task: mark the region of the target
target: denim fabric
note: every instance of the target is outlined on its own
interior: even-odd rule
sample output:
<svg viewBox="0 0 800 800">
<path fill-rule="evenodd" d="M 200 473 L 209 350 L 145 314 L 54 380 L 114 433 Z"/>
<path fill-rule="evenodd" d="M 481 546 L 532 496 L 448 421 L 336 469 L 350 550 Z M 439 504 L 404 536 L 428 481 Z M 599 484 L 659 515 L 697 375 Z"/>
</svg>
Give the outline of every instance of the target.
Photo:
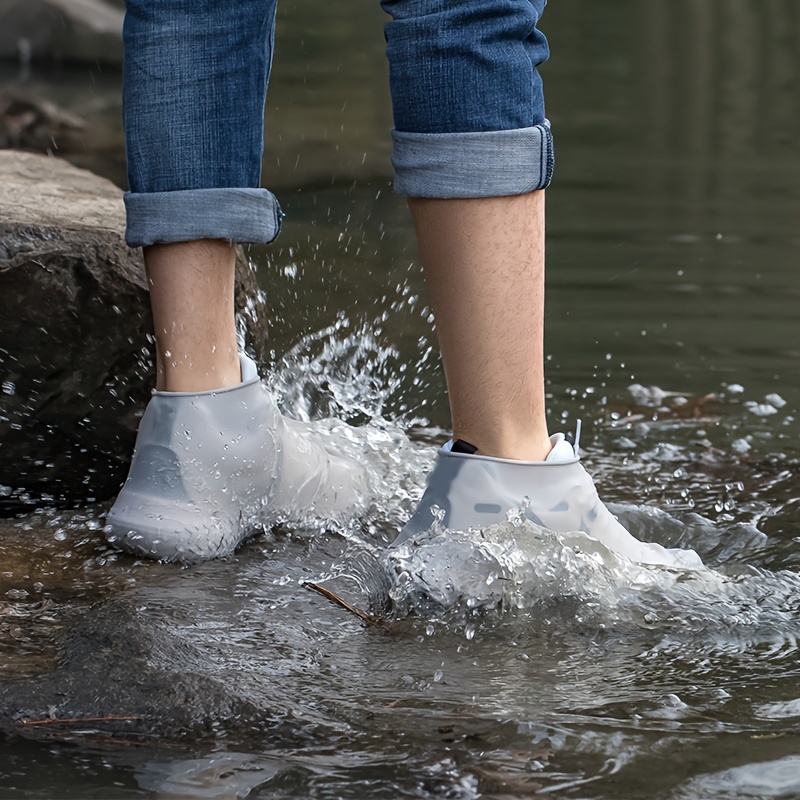
<svg viewBox="0 0 800 800">
<path fill-rule="evenodd" d="M 207 236 L 243 241 L 270 241 L 277 235 L 281 214 L 276 198 L 259 188 L 263 138 L 263 110 L 272 57 L 276 0 L 128 0 L 125 25 L 124 110 L 130 189 L 126 199 L 129 217 L 128 240 L 133 246 Z M 398 193 L 430 197 L 479 197 L 518 194 L 547 186 L 553 169 L 552 137 L 544 115 L 542 84 L 536 67 L 549 56 L 547 42 L 536 26 L 547 0 L 382 0 L 382 6 L 391 16 L 386 33 L 395 124 L 393 161 Z"/>
<path fill-rule="evenodd" d="M 276 0 L 128 0 L 124 30 L 124 116 L 128 157 L 130 190 L 135 193 L 231 187 L 259 188 L 263 145 L 264 105 L 272 54 Z"/>
<path fill-rule="evenodd" d="M 126 243 L 132 247 L 145 246 L 150 244 L 192 241 L 207 238 L 220 238 L 240 242 L 271 242 L 277 237 L 283 215 L 275 197 L 265 189 L 245 188 L 213 188 L 168 192 L 142 193 L 125 193 L 125 203 L 127 218 Z"/>
<path fill-rule="evenodd" d="M 200 235 L 243 242 L 269 242 L 277 236 L 281 215 L 276 198 L 265 190 L 243 193 L 241 189 L 259 190 L 260 182 L 266 90 L 273 52 L 276 0 L 127 0 L 124 36 L 123 110 L 126 138 L 130 194 L 125 198 L 129 216 L 126 238 L 132 246 L 197 239 Z M 216 189 L 213 202 L 200 190 Z"/>
<path fill-rule="evenodd" d="M 382 6 L 393 18 L 385 27 L 395 125 L 392 160 L 395 171 L 395 190 L 401 194 L 426 197 L 463 198 L 519 194 L 546 187 L 551 180 L 554 162 L 552 136 L 545 115 L 542 82 L 536 67 L 550 56 L 547 41 L 536 27 L 547 0 L 382 0 Z"/>
<path fill-rule="evenodd" d="M 432 134 L 393 132 L 393 149 L 392 162 L 395 169 L 394 189 L 398 194 L 434 198 L 469 198 L 516 195 L 544 188 L 550 183 L 554 164 L 552 140 L 549 123 L 545 120 L 543 124 L 527 128 L 489 132 Z"/>
<path fill-rule="evenodd" d="M 395 129 L 407 133 L 457 133 L 523 129 L 543 124 L 545 119 L 542 83 L 536 67 L 550 56 L 547 41 L 536 27 L 545 5 L 545 0 L 382 0 L 382 8 L 393 17 L 385 28 L 394 114 Z"/>
</svg>

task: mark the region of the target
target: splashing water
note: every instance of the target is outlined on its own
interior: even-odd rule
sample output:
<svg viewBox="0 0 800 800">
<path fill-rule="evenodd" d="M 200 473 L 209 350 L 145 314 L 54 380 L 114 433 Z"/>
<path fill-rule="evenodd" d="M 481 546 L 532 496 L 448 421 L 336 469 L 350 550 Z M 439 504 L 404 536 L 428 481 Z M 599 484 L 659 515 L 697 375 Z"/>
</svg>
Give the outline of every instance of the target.
<svg viewBox="0 0 800 800">
<path fill-rule="evenodd" d="M 302 420 L 333 418 L 347 421 L 354 425 L 369 425 L 373 427 L 406 427 L 417 424 L 427 425 L 427 420 L 404 415 L 401 397 L 404 387 L 404 373 L 419 371 L 432 356 L 432 351 L 426 350 L 414 366 L 402 362 L 396 349 L 379 341 L 375 323 L 362 323 L 353 329 L 351 322 L 343 314 L 333 325 L 304 337 L 282 357 L 270 376 L 269 385 L 278 397 L 282 407 L 289 415 Z M 395 410 L 393 424 L 386 420 Z"/>
<path fill-rule="evenodd" d="M 398 356 L 394 349 L 380 344 L 372 326 L 363 324 L 353 332 L 347 318 L 341 317 L 337 323 L 304 338 L 282 358 L 266 382 L 287 417 L 308 423 L 311 436 L 327 440 L 331 449 L 361 466 L 368 477 L 368 496 L 361 498 L 363 513 L 354 518 L 320 520 L 309 514 L 284 515 L 280 522 L 299 528 L 320 532 L 334 530 L 346 536 L 377 536 L 385 543 L 392 540 L 410 513 L 420 492 L 420 485 L 434 457 L 430 449 L 411 442 L 405 432 L 409 425 L 427 424 L 427 420 L 407 417 L 387 418 L 386 413 L 401 388 L 401 380 L 397 374 Z"/>
<path fill-rule="evenodd" d="M 601 630 L 623 630 L 635 627 L 672 633 L 718 633 L 723 629 L 748 635 L 780 632 L 800 634 L 800 576 L 786 571 L 774 573 L 752 567 L 723 570 L 651 566 L 628 561 L 582 533 L 557 534 L 525 521 L 517 525 L 501 524 L 482 531 L 448 532 L 433 530 L 421 538 L 388 551 L 383 564 L 395 578 L 390 594 L 396 610 L 402 613 L 450 614 L 523 612 L 552 613 L 563 623 Z M 556 611 L 560 603 L 568 608 L 567 621 Z"/>
<path fill-rule="evenodd" d="M 674 564 L 668 568 L 638 564 L 620 557 L 583 533 L 556 534 L 536 526 L 522 515 L 481 531 L 443 532 L 435 524 L 425 535 L 385 552 L 382 547 L 393 540 L 419 496 L 433 457 L 433 448 L 413 444 L 404 433 L 410 423 L 425 424 L 425 420 L 387 419 L 386 412 L 402 385 L 395 373 L 397 351 L 380 343 L 371 324 L 353 328 L 344 316 L 335 324 L 304 339 L 284 357 L 268 381 L 289 416 L 314 422 L 320 435 L 335 435 L 346 453 L 369 467 L 375 492 L 368 514 L 339 528 L 353 545 L 324 578 L 350 584 L 369 608 L 390 609 L 395 618 L 417 614 L 451 619 L 536 612 L 540 619 L 544 608 L 569 624 L 609 631 L 631 629 L 697 634 L 710 631 L 785 632 L 797 628 L 796 611 L 800 604 L 800 577 L 785 570 L 774 572 L 735 562 L 734 556 L 748 556 L 764 546 L 764 535 L 754 527 L 717 525 L 695 514 L 684 521 L 652 508 L 624 506 L 614 508 L 635 535 L 667 545 L 680 541 L 682 547 L 695 547 L 714 561 L 721 551 L 735 563 L 697 569 L 689 550 L 673 549 Z M 672 463 L 678 457 L 669 448 L 641 454 L 644 462 Z M 360 422 L 359 427 L 346 426 L 331 417 Z M 658 401 L 671 394 L 658 389 Z"/>
</svg>

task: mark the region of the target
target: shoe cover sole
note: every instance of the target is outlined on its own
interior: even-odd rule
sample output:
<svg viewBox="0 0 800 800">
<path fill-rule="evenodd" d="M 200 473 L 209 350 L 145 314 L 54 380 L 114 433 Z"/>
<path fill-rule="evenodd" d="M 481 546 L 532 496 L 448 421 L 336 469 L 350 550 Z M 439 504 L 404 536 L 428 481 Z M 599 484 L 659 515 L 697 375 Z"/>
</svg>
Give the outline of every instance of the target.
<svg viewBox="0 0 800 800">
<path fill-rule="evenodd" d="M 187 562 L 198 561 L 230 554 L 245 540 L 256 533 L 256 529 L 248 530 L 228 517 L 217 516 L 216 524 L 210 524 L 212 520 L 197 509 L 192 509 L 184 516 L 175 513 L 178 509 L 172 504 L 164 504 L 153 498 L 141 497 L 136 499 L 135 505 L 129 501 L 126 506 L 118 510 L 112 509 L 107 519 L 106 537 L 110 544 L 139 556 L 165 561 L 178 561 Z M 147 514 L 140 513 L 139 508 L 148 508 Z"/>
</svg>

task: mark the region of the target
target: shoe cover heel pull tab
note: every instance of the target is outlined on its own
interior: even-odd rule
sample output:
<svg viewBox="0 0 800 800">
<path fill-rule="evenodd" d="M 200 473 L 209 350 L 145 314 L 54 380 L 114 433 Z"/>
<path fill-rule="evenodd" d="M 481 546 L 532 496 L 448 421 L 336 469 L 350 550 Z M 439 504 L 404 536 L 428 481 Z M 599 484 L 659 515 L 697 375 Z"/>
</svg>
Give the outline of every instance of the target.
<svg viewBox="0 0 800 800">
<path fill-rule="evenodd" d="M 575 455 L 579 455 L 580 437 L 582 429 L 582 422 L 579 418 L 576 422 L 576 430 L 574 434 L 570 433 L 567 433 L 564 438 L 573 448 Z"/>
<path fill-rule="evenodd" d="M 258 377 L 258 370 L 257 366 L 253 360 L 243 353 L 239 353 L 239 357 L 241 373 L 241 383 L 247 383 L 256 380 Z"/>
</svg>

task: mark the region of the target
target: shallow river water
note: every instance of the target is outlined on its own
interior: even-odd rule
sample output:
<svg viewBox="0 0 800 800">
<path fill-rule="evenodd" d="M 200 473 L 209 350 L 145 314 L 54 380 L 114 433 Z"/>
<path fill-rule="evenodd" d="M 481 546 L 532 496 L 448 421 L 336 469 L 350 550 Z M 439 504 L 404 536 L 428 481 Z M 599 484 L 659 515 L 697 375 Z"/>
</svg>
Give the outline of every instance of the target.
<svg viewBox="0 0 800 800">
<path fill-rule="evenodd" d="M 699 553 L 707 568 L 688 571 L 632 565 L 578 535 L 556 536 L 516 519 L 487 532 L 428 537 L 416 546 L 386 550 L 419 494 L 436 445 L 447 438 L 447 406 L 410 224 L 402 201 L 391 194 L 387 131 L 391 126 L 378 5 L 361 0 L 348 16 L 316 1 L 286 3 L 271 94 L 265 182 L 275 188 L 289 216 L 279 244 L 251 252 L 273 312 L 272 359 L 263 372 L 287 413 L 305 419 L 336 417 L 356 425 L 355 444 L 380 480 L 370 514 L 332 532 L 290 523 L 251 539 L 233 558 L 186 568 L 143 562 L 110 551 L 102 541 L 104 505 L 70 511 L 48 509 L 0 523 L 0 701 L 19 710 L 0 730 L 0 798 L 514 798 L 800 798 L 800 526 L 798 332 L 800 213 L 800 11 L 791 0 L 561 0 L 550 4 L 543 24 L 554 53 L 544 72 L 557 149 L 556 181 L 548 194 L 548 395 L 552 430 L 570 429 L 582 418 L 585 463 L 620 518 L 641 537 Z M 120 181 L 119 131 L 114 121 L 117 75 L 33 74 L 37 87 L 102 123 L 117 148 L 72 157 Z M 328 587 L 362 613 L 364 620 L 313 590 L 309 582 Z"/>
</svg>

